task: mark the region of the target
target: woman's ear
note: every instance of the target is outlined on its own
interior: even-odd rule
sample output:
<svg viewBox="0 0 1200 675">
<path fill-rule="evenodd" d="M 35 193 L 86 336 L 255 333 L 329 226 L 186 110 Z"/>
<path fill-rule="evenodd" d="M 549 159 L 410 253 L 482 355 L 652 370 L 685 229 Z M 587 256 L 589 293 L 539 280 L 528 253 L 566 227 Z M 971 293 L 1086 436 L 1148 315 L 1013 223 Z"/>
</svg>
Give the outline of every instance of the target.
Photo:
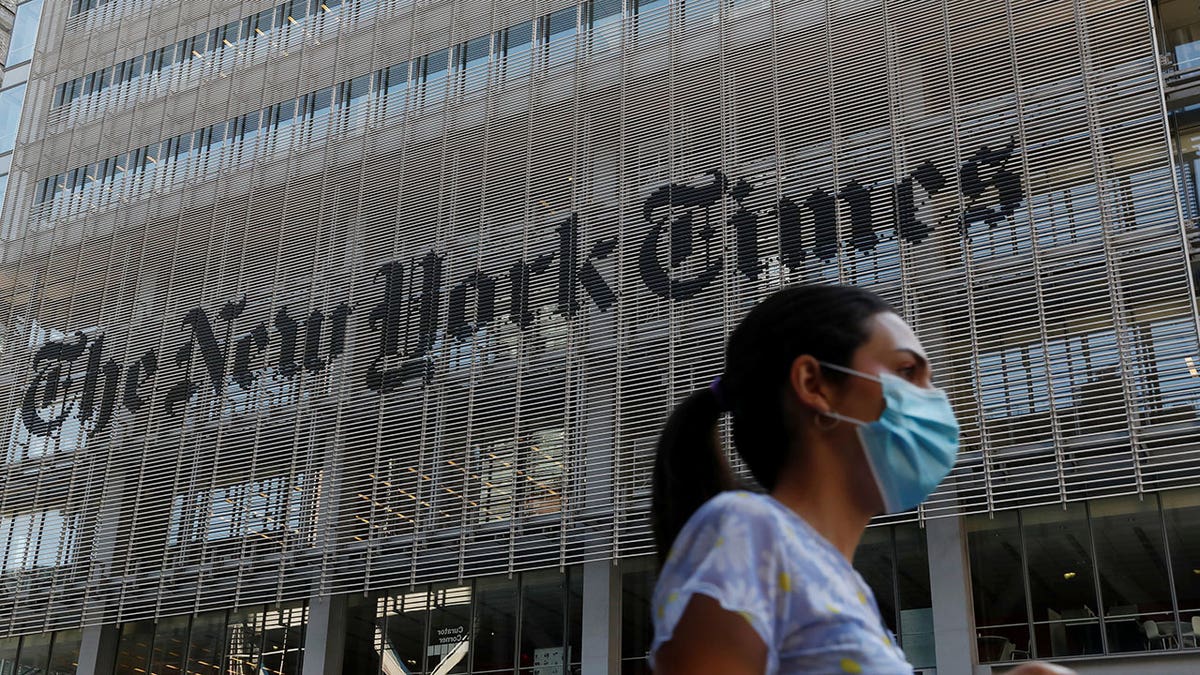
<svg viewBox="0 0 1200 675">
<path fill-rule="evenodd" d="M 805 354 L 795 358 L 791 365 L 789 376 L 789 384 L 792 391 L 801 406 L 817 413 L 827 413 L 833 411 L 832 400 L 833 391 L 829 382 L 825 377 L 819 362 L 813 356 Z"/>
</svg>

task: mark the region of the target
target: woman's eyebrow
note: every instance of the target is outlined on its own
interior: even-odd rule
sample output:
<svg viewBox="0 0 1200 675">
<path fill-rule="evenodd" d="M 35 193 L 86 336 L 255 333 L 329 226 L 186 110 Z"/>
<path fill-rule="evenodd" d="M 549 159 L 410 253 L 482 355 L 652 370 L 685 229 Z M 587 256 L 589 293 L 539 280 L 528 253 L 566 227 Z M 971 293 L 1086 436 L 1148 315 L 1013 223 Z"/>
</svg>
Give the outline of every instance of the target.
<svg viewBox="0 0 1200 675">
<path fill-rule="evenodd" d="M 908 348 L 896 348 L 896 352 L 906 353 L 912 356 L 921 366 L 928 367 L 929 363 L 927 357 L 914 349 Z"/>
</svg>

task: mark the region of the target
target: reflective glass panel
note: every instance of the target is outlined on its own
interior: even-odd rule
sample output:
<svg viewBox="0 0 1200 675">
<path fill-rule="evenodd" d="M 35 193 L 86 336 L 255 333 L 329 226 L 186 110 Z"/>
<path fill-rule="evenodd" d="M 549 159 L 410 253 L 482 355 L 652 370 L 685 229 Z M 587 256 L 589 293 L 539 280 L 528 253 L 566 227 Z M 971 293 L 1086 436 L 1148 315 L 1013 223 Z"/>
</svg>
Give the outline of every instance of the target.
<svg viewBox="0 0 1200 675">
<path fill-rule="evenodd" d="M 426 628 L 429 594 L 425 589 L 381 598 L 378 615 L 385 630 L 381 659 L 385 672 L 408 672 L 414 674 L 424 673 Z"/>
<path fill-rule="evenodd" d="M 69 630 L 54 634 L 53 642 L 48 670 L 49 675 L 74 675 L 77 671 L 82 635 L 81 630 Z"/>
<path fill-rule="evenodd" d="M 1181 620 L 1190 624 L 1192 616 L 1200 616 L 1200 490 L 1189 489 L 1165 492 L 1160 495 L 1175 586 L 1176 596 Z"/>
<path fill-rule="evenodd" d="M 5 67 L 11 67 L 32 58 L 43 6 L 43 0 L 33 0 L 18 6 L 14 23 L 9 50 Z"/>
<path fill-rule="evenodd" d="M 0 639 L 0 675 L 14 675 L 18 650 L 20 639 L 19 637 Z"/>
<path fill-rule="evenodd" d="M 307 609 L 302 601 L 283 605 L 278 608 L 271 607 L 265 610 L 263 619 L 264 631 L 264 638 L 261 670 L 276 675 L 296 675 L 301 672 L 303 648 L 303 635 L 307 620 Z"/>
<path fill-rule="evenodd" d="M 0 154 L 13 150 L 20 120 L 22 106 L 26 87 L 25 83 L 0 92 Z"/>
<path fill-rule="evenodd" d="M 185 672 L 189 675 L 219 675 L 221 671 L 220 667 L 224 653 L 223 645 L 226 632 L 226 611 L 215 611 L 197 615 L 193 618 L 187 655 L 187 667 Z"/>
<path fill-rule="evenodd" d="M 476 585 L 475 649 L 473 671 L 478 672 L 513 672 L 515 664 L 516 632 L 518 592 L 517 579 L 505 576 L 481 578 Z"/>
<path fill-rule="evenodd" d="M 149 665 L 149 655 L 154 634 L 154 623 L 150 621 L 124 623 L 121 627 L 118 647 L 116 673 L 142 673 L 147 672 Z"/>
<path fill-rule="evenodd" d="M 20 654 L 16 672 L 20 675 L 43 675 L 46 671 L 49 660 L 52 634 L 45 633 L 34 635 L 28 635 L 22 638 Z"/>
<path fill-rule="evenodd" d="M 651 619 L 651 608 L 654 586 L 656 582 L 656 562 L 653 556 L 622 561 L 622 605 L 621 650 L 623 673 L 649 673 L 647 657 L 653 633 L 653 625 Z"/>
<path fill-rule="evenodd" d="M 365 595 L 357 593 L 348 596 L 346 602 L 345 643 L 342 669 L 344 673 L 378 673 L 380 669 L 380 653 L 377 642 L 375 609 L 378 603 L 378 597 L 374 595 Z M 404 672 L 395 668 L 389 668 L 386 672 Z"/>
<path fill-rule="evenodd" d="M 191 617 L 186 615 L 163 618 L 158 622 L 155 632 L 151 662 L 151 675 L 166 675 L 181 672 L 185 656 Z"/>
<path fill-rule="evenodd" d="M 854 557 L 853 565 L 871 588 L 879 607 L 882 616 L 889 629 L 895 632 L 897 625 L 895 582 L 895 564 L 893 552 L 892 531 L 890 527 L 869 527 L 864 533 Z"/>
<path fill-rule="evenodd" d="M 982 515 L 967 517 L 966 522 L 978 654 L 981 663 L 1012 659 L 1015 652 L 1028 650 L 1031 639 L 1026 608 L 1026 596 L 1018 514 L 1013 511 L 997 512 L 993 517 Z"/>
<path fill-rule="evenodd" d="M 259 673 L 262 666 L 262 648 L 264 617 L 259 608 L 243 608 L 230 613 L 226 628 L 225 648 L 226 652 L 224 673 L 252 675 Z"/>
<path fill-rule="evenodd" d="M 472 595 L 470 586 L 449 586 L 435 586 L 430 595 L 430 627 L 428 649 L 430 672 L 443 673 L 468 673 L 470 645 L 470 629 Z"/>
<path fill-rule="evenodd" d="M 1143 500 L 1134 495 L 1092 502 L 1090 507 L 1109 652 L 1139 651 L 1148 647 L 1143 630 L 1144 622 L 1158 615 L 1173 617 L 1167 565 L 1163 543 L 1163 533 L 1156 499 L 1152 494 Z"/>
<path fill-rule="evenodd" d="M 522 615 L 520 641 L 519 664 L 523 671 L 534 673 L 546 669 L 551 670 L 564 664 L 564 596 L 567 576 L 556 570 L 544 570 L 523 575 L 522 602 Z"/>
<path fill-rule="evenodd" d="M 897 584 L 899 607 L 899 630 L 895 631 L 909 661 L 916 667 L 932 667 L 936 665 L 935 642 L 926 531 L 916 523 L 905 523 L 894 527 L 897 567 Z"/>
<path fill-rule="evenodd" d="M 1052 506 L 1030 509 L 1021 513 L 1028 561 L 1029 588 L 1036 639 L 1036 653 L 1039 658 L 1100 653 L 1102 649 L 1099 621 L 1095 610 L 1098 606 L 1092 560 L 1092 544 L 1088 528 L 1086 508 L 1083 503 L 1072 503 L 1065 508 Z"/>
</svg>

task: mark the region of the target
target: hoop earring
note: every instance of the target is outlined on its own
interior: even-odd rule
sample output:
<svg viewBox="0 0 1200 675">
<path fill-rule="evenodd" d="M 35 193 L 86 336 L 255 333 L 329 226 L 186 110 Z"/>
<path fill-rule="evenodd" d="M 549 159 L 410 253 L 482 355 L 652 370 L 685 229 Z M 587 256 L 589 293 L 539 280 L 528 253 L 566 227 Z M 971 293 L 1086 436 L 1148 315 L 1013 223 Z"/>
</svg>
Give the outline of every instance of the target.
<svg viewBox="0 0 1200 675">
<path fill-rule="evenodd" d="M 837 427 L 840 423 L 840 420 L 828 416 L 824 413 L 818 412 L 814 423 L 817 428 L 822 431 L 830 431 Z M 819 420 L 823 419 L 829 420 L 831 422 L 827 427 Z"/>
</svg>

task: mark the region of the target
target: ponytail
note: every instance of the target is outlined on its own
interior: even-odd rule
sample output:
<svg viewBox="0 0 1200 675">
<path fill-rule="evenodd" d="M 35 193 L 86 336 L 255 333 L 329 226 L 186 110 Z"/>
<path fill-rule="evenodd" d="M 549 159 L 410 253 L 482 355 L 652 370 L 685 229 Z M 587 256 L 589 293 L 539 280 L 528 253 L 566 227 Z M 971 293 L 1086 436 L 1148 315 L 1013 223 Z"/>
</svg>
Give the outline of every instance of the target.
<svg viewBox="0 0 1200 675">
<path fill-rule="evenodd" d="M 717 424 L 723 408 L 715 387 L 709 387 L 694 392 L 678 404 L 669 417 L 658 441 L 652 486 L 651 520 L 660 566 L 665 560 L 676 537 L 694 512 L 704 503 L 721 492 L 735 488 L 735 481 L 718 439 Z"/>
</svg>

